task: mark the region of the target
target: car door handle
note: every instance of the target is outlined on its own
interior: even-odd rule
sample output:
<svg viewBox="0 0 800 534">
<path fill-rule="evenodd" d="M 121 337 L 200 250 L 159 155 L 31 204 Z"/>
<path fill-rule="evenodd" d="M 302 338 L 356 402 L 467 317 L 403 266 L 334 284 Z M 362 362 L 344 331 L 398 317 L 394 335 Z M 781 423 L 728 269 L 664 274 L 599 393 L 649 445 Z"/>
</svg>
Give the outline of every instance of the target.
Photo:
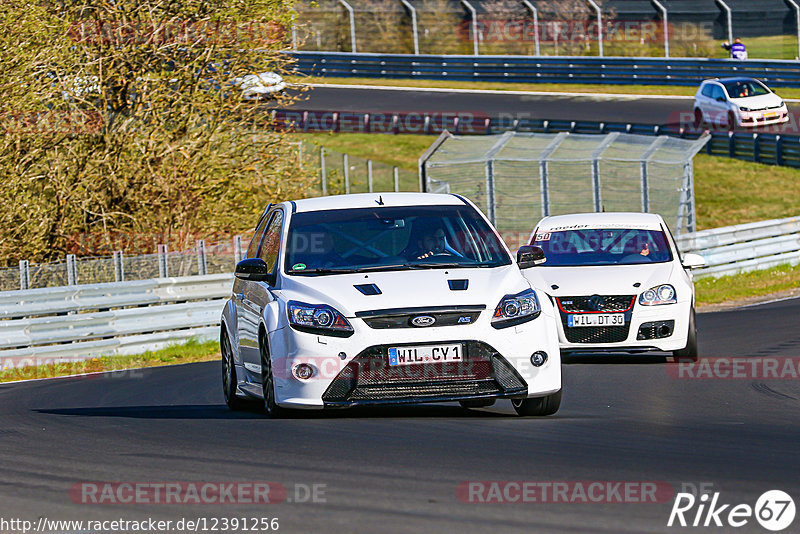
<svg viewBox="0 0 800 534">
<path fill-rule="evenodd" d="M 242 300 L 244 300 L 245 296 L 245 294 L 243 293 L 234 293 L 233 295 L 235 299 Z"/>
</svg>

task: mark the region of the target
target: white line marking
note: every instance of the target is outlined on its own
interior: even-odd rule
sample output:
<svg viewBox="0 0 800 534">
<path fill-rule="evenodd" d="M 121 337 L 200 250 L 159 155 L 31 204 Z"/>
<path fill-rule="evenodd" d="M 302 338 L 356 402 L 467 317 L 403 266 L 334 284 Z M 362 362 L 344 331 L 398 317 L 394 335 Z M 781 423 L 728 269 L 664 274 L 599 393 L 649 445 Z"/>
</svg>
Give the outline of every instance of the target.
<svg viewBox="0 0 800 534">
<path fill-rule="evenodd" d="M 638 94 L 612 93 L 555 92 L 506 90 L 471 89 L 432 87 L 387 86 L 344 84 L 315 83 L 313 84 L 294 84 L 298 86 L 306 85 L 315 88 L 320 87 L 325 88 L 375 90 L 384 90 L 418 92 L 464 93 L 483 94 L 501 94 L 539 96 L 589 97 L 598 97 L 602 99 L 629 99 L 633 100 L 642 99 L 683 100 L 694 100 L 694 96 L 676 95 L 660 95 Z M 799 103 L 800 99 L 792 99 L 784 98 L 784 102 Z"/>
</svg>

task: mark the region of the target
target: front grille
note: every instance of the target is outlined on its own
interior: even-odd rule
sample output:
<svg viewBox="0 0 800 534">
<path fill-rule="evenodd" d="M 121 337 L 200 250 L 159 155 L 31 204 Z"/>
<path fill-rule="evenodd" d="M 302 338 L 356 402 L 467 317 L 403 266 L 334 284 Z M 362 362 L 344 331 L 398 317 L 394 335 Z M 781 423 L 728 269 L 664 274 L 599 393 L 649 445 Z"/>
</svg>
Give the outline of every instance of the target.
<svg viewBox="0 0 800 534">
<path fill-rule="evenodd" d="M 460 398 L 520 395 L 527 391 L 527 385 L 508 362 L 489 345 L 476 341 L 467 341 L 462 343 L 463 362 L 426 363 L 403 366 L 389 366 L 388 345 L 375 346 L 362 351 L 339 373 L 322 396 L 324 403 L 331 405 L 348 405 L 373 402 L 400 401 L 410 402 L 432 400 L 456 400 Z M 431 344 L 452 344 L 451 341 Z"/>
<path fill-rule="evenodd" d="M 362 318 L 370 328 L 377 329 L 418 328 L 437 326 L 457 326 L 474 324 L 484 309 L 484 305 L 476 306 L 462 306 L 392 309 L 357 312 L 356 317 Z M 414 324 L 413 320 L 418 317 L 428 317 L 434 320 L 424 326 Z"/>
<path fill-rule="evenodd" d="M 647 322 L 642 324 L 639 329 L 637 336 L 637 340 L 659 339 L 671 336 L 674 330 L 674 320 L 668 320 L 664 321 Z"/>
<path fill-rule="evenodd" d="M 617 343 L 625 341 L 628 337 L 629 325 L 624 326 L 583 327 L 565 328 L 566 337 L 568 342 L 573 343 Z"/>
<path fill-rule="evenodd" d="M 633 306 L 635 295 L 612 295 L 610 296 L 592 295 L 585 296 L 561 297 L 557 299 L 561 311 L 568 313 L 575 313 L 598 312 L 616 313 L 628 311 Z"/>
<path fill-rule="evenodd" d="M 561 297 L 556 299 L 559 307 L 561 319 L 567 341 L 571 343 L 590 343 L 595 344 L 624 342 L 627 338 L 629 333 L 633 307 L 635 303 L 636 295 L 593 295 L 589 296 Z M 625 317 L 625 326 L 568 327 L 568 318 L 570 314 L 580 314 L 583 313 L 623 313 Z"/>
</svg>

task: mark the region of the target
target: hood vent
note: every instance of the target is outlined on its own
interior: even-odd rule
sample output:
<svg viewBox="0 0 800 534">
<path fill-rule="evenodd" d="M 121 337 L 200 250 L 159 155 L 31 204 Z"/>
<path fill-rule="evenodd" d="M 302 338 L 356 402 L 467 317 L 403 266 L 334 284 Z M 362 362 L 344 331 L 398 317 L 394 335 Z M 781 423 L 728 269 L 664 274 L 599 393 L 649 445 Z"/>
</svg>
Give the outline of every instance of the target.
<svg viewBox="0 0 800 534">
<path fill-rule="evenodd" d="M 469 280 L 465 279 L 461 279 L 459 280 L 448 280 L 448 283 L 450 290 L 457 291 L 463 291 L 468 289 Z"/>
<path fill-rule="evenodd" d="M 382 294 L 381 290 L 374 283 L 371 284 L 354 285 L 355 288 L 364 295 L 370 296 L 374 295 L 378 295 Z"/>
</svg>

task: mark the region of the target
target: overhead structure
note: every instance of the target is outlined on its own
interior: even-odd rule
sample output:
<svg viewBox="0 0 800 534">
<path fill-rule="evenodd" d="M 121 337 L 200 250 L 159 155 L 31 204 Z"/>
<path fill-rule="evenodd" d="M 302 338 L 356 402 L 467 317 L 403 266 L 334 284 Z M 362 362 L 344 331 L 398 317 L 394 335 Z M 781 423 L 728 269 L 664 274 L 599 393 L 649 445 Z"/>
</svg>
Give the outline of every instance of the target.
<svg viewBox="0 0 800 534">
<path fill-rule="evenodd" d="M 422 189 L 429 192 L 446 192 L 464 195 L 476 203 L 501 232 L 523 233 L 530 232 L 537 220 L 543 216 L 582 212 L 616 211 L 651 212 L 661 214 L 676 234 L 694 231 L 696 226 L 694 204 L 692 159 L 710 138 L 707 134 L 695 141 L 667 136 L 651 136 L 612 132 L 606 134 L 536 133 L 507 132 L 500 135 L 476 136 L 455 136 L 445 131 L 421 158 L 419 168 Z"/>
<path fill-rule="evenodd" d="M 400 0 L 409 12 L 411 17 L 412 27 L 412 35 L 414 50 L 414 55 L 419 55 L 419 42 L 418 27 L 417 14 L 416 10 L 412 4 L 406 0 Z"/>
<path fill-rule="evenodd" d="M 798 53 L 796 59 L 800 60 L 800 5 L 794 0 L 785 0 L 791 6 L 794 11 L 798 44 Z"/>
<path fill-rule="evenodd" d="M 357 53 L 356 35 L 355 24 L 355 16 L 353 7 L 345 0 L 338 0 L 341 5 L 348 11 L 349 17 L 350 32 L 351 42 L 351 50 L 353 53 Z"/>
<path fill-rule="evenodd" d="M 664 48 L 665 58 L 670 58 L 669 47 L 669 33 L 668 12 L 665 6 L 658 0 L 652 0 L 653 3 L 661 13 L 663 25 L 664 39 Z"/>
<path fill-rule="evenodd" d="M 734 36 L 733 38 L 732 21 L 732 12 L 729 6 L 722 0 L 715 0 L 718 5 L 725 11 L 726 15 L 727 22 L 727 26 L 728 42 L 733 44 Z"/>
<path fill-rule="evenodd" d="M 603 46 L 603 40 L 602 17 L 602 11 L 599 5 L 593 0 L 587 0 L 590 6 L 596 11 L 597 21 L 598 45 L 598 53 L 600 57 L 604 57 Z"/>
</svg>

